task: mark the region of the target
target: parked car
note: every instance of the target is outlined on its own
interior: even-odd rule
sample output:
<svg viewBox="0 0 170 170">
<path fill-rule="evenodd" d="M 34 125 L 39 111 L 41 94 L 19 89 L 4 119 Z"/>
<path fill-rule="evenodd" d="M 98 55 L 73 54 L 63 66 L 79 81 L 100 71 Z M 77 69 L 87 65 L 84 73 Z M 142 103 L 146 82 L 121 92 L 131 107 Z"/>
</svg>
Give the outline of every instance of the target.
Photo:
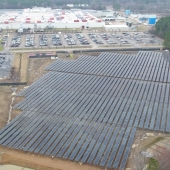
<svg viewBox="0 0 170 170">
<path fill-rule="evenodd" d="M 39 38 L 39 45 L 42 46 L 48 46 L 48 40 L 46 36 L 47 35 L 40 35 Z"/>
<path fill-rule="evenodd" d="M 16 47 L 20 46 L 21 40 L 21 36 L 16 36 L 18 35 L 14 36 L 13 35 L 11 43 L 11 47 Z"/>
</svg>

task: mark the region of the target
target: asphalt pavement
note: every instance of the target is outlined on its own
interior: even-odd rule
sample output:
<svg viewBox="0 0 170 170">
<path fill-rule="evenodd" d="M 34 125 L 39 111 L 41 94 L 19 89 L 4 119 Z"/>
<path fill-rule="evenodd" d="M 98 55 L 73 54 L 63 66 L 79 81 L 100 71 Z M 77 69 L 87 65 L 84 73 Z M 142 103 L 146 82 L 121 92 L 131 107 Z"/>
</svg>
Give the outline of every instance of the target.
<svg viewBox="0 0 170 170">
<path fill-rule="evenodd" d="M 0 78 L 4 78 L 4 77 L 8 78 L 9 77 L 12 64 L 12 61 L 14 56 L 13 55 L 5 54 L 1 55 L 3 54 L 0 54 Z"/>
<path fill-rule="evenodd" d="M 113 32 L 115 31 L 108 33 L 102 32 L 104 33 L 92 33 L 96 35 L 98 40 L 102 42 L 104 44 L 96 44 L 96 43 L 92 41 L 87 32 L 86 33 L 82 33 L 87 40 L 88 40 L 91 45 L 91 48 L 101 48 L 102 46 L 104 47 L 110 45 L 108 46 L 112 45 L 108 43 L 107 40 L 103 39 L 103 37 L 99 34 L 106 34 L 109 38 L 110 36 L 109 40 L 114 42 L 116 43 L 112 46 L 123 46 L 122 41 L 127 41 L 127 45 L 134 47 L 147 46 L 162 46 L 162 44 L 161 40 L 149 34 L 146 34 L 142 32 L 127 32 L 127 34 L 125 34 L 122 32 Z M 68 33 L 68 34 L 72 36 L 76 43 L 76 45 L 71 45 L 72 49 L 73 48 L 77 46 L 84 48 L 86 45 L 82 45 L 78 39 L 77 38 L 75 33 Z M 58 47 L 63 48 L 70 48 L 70 45 L 68 45 L 63 35 L 67 33 L 62 33 L 60 36 L 62 44 L 63 45 Z M 47 37 L 48 43 L 47 48 L 53 47 L 51 48 L 54 48 L 55 47 L 52 42 L 52 34 L 45 34 Z M 34 34 L 35 38 L 34 41 L 34 49 L 39 48 L 41 47 L 39 44 L 39 35 L 41 34 Z M 33 47 L 25 47 L 25 41 L 26 35 L 21 35 L 21 43 L 19 47 L 17 48 L 25 48 L 29 49 L 30 48 L 32 49 Z M 7 41 L 6 48 L 7 49 L 13 49 L 13 47 L 10 47 L 12 38 L 14 35 L 15 34 L 10 34 Z M 14 47 L 15 49 L 18 47 Z M 46 48 L 44 47 L 42 47 L 42 48 Z"/>
</svg>

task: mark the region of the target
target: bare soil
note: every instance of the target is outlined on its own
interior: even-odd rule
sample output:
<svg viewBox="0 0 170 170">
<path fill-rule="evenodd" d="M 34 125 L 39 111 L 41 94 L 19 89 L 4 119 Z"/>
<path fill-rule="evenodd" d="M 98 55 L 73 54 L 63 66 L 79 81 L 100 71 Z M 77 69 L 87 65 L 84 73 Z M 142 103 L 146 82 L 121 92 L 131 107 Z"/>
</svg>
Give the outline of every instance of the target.
<svg viewBox="0 0 170 170">
<path fill-rule="evenodd" d="M 141 25 L 137 27 L 137 31 L 141 32 L 142 30 L 144 32 L 145 30 L 146 32 L 150 30 L 150 27 L 149 26 Z"/>
<path fill-rule="evenodd" d="M 141 129 L 137 129 L 137 131 L 133 143 L 129 157 L 127 163 L 127 168 L 132 168 L 134 170 L 139 170 L 144 168 L 148 163 L 149 158 L 144 157 L 141 153 L 142 151 L 146 151 L 153 146 L 159 141 L 160 141 L 165 137 L 168 135 L 166 134 L 153 131 L 145 130 Z"/>
<path fill-rule="evenodd" d="M 13 62 L 12 65 L 16 73 L 17 71 L 20 76 L 20 82 L 26 82 L 27 80 L 27 75 L 29 60 L 28 55 L 26 53 L 19 55 L 21 54 L 17 54 L 17 52 L 14 56 Z M 20 58 L 21 55 L 21 59 Z"/>
<path fill-rule="evenodd" d="M 8 117 L 9 107 L 11 102 L 11 98 L 12 92 L 11 87 L 8 86 L 4 87 L 6 86 L 2 87 L 0 85 L 0 129 L 6 125 L 7 123 Z"/>
<path fill-rule="evenodd" d="M 76 163 L 69 161 L 63 160 L 56 158 L 52 158 L 45 156 L 32 154 L 24 152 L 11 149 L 3 148 L 5 147 L 0 147 L 1 159 L 0 163 L 3 164 L 12 164 L 30 168 L 41 170 L 101 170 L 100 168 L 86 165 L 80 165 L 80 163 Z"/>
<path fill-rule="evenodd" d="M 47 71 L 45 69 L 46 67 L 52 63 L 56 61 L 57 60 L 53 60 L 50 58 L 31 58 L 29 63 L 28 74 L 28 85 L 29 85 L 41 77 L 49 71 Z M 58 54 L 58 58 L 60 59 L 67 60 L 75 60 L 82 55 L 84 55 L 88 56 L 88 55 L 93 56 L 97 56 L 100 54 L 98 53 L 93 53 L 87 54 L 89 53 L 83 53 L 73 54 L 72 57 L 68 57 L 68 54 L 60 54 L 62 53 Z"/>
</svg>

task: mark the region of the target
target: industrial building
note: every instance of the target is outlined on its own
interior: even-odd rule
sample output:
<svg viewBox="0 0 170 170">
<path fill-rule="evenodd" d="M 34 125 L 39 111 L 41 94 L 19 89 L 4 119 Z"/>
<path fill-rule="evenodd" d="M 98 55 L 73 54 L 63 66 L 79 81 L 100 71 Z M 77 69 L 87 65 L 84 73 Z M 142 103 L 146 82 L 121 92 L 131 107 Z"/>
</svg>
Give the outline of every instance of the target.
<svg viewBox="0 0 170 170">
<path fill-rule="evenodd" d="M 0 28 L 5 29 L 18 29 L 20 30 L 26 28 L 36 29 L 39 28 L 62 28 L 66 29 L 69 28 L 73 29 L 80 28 L 100 28 L 109 27 L 105 25 L 105 21 L 112 21 L 119 20 L 125 21 L 125 18 L 121 17 L 115 18 L 114 15 L 114 11 L 110 11 L 104 10 L 105 11 L 87 10 L 74 9 L 68 10 L 56 9 L 37 7 L 35 7 L 31 9 L 25 9 L 18 11 L 17 10 L 11 11 L 7 11 L 0 14 Z M 124 30 L 125 26 L 127 30 L 128 28 L 124 21 L 124 26 L 119 28 Z M 118 27 L 114 25 L 123 25 L 121 24 L 112 24 L 112 29 L 116 28 Z M 101 18 L 101 17 L 105 17 L 106 18 Z"/>
<path fill-rule="evenodd" d="M 91 11 L 88 10 L 91 14 L 97 17 L 102 17 L 113 16 L 114 12 L 115 11 L 107 10 L 101 10 L 103 11 L 97 10 L 89 10 Z"/>
<path fill-rule="evenodd" d="M 67 4 L 66 6 L 70 8 L 81 7 L 88 7 L 90 5 L 86 4 Z"/>
<path fill-rule="evenodd" d="M 148 14 L 150 15 L 145 14 L 142 14 L 138 15 L 138 17 L 139 21 L 149 23 L 147 24 L 152 25 L 156 23 L 156 15 L 152 14 L 154 15 Z"/>
<path fill-rule="evenodd" d="M 80 10 L 65 10 L 57 9 L 53 10 L 50 8 L 40 8 L 36 7 L 38 8 L 29 9 L 25 9 L 21 12 L 15 11 L 10 12 L 6 12 L 0 15 L 0 28 L 4 29 L 8 29 L 29 28 L 44 28 L 48 27 L 61 28 L 81 28 L 82 26 L 87 27 L 102 27 L 104 26 L 104 22 L 100 19 L 96 17 L 88 12 L 84 12 Z"/>
<path fill-rule="evenodd" d="M 138 20 L 140 23 L 144 23 L 148 25 L 152 25 L 156 24 L 157 18 L 158 17 L 154 14 L 130 14 L 130 17 L 138 19 Z"/>
<path fill-rule="evenodd" d="M 130 15 L 130 10 L 126 10 L 125 13 L 126 16 Z"/>
</svg>

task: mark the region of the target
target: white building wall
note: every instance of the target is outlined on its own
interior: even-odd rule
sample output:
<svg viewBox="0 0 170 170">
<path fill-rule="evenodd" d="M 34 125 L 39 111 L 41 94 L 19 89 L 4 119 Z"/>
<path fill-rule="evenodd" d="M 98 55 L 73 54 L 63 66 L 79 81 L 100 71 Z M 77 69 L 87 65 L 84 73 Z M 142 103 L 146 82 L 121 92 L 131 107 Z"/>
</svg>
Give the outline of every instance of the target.
<svg viewBox="0 0 170 170">
<path fill-rule="evenodd" d="M 81 28 L 82 24 L 81 26 L 81 23 L 52 23 L 51 26 L 53 26 L 55 28 Z"/>
<path fill-rule="evenodd" d="M 12 26 L 9 24 L 0 24 L 0 28 L 5 29 L 12 29 L 10 27 Z"/>
<path fill-rule="evenodd" d="M 113 13 L 115 12 L 111 11 L 102 11 L 101 17 L 102 15 L 102 17 L 109 16 L 113 16 Z"/>
<path fill-rule="evenodd" d="M 17 29 L 21 27 L 21 24 L 19 23 L 11 23 L 7 24 L 0 24 L 0 28 L 5 29 Z M 23 23 L 22 26 L 22 28 L 34 28 L 34 24 L 30 23 L 31 24 L 27 23 L 29 24 L 25 23 Z"/>
<path fill-rule="evenodd" d="M 33 29 L 34 28 L 34 24 L 33 23 L 27 24 L 29 23 L 24 23 L 23 26 L 23 28 L 29 28 Z"/>
<path fill-rule="evenodd" d="M 5 29 L 16 29 L 20 28 L 20 23 L 10 23 L 6 24 L 2 23 L 1 25 L 0 23 L 0 28 Z"/>
<path fill-rule="evenodd" d="M 131 17 L 136 18 L 138 17 L 138 14 L 130 14 Z"/>
<path fill-rule="evenodd" d="M 104 25 L 104 23 L 102 22 L 76 22 L 74 23 L 37 23 L 37 24 L 32 23 L 28 24 L 30 23 L 24 23 L 22 24 L 22 28 L 29 28 L 34 29 L 36 24 L 36 27 L 38 28 L 42 28 L 42 29 L 47 27 L 50 26 L 54 28 L 82 28 L 82 26 L 88 26 L 89 28 L 98 27 L 103 27 Z M 0 24 L 0 28 L 5 29 L 17 29 L 21 27 L 21 24 L 19 23 L 11 23 L 7 24 Z"/>
<path fill-rule="evenodd" d="M 129 27 L 125 25 L 105 25 L 104 27 L 106 31 L 128 31 L 129 29 Z"/>
<path fill-rule="evenodd" d="M 113 16 L 114 11 L 103 11 L 91 10 L 87 11 L 89 10 L 85 11 L 84 9 L 84 12 L 88 12 L 96 17 L 100 17 Z"/>
<path fill-rule="evenodd" d="M 48 25 L 48 23 L 38 23 L 36 24 L 37 28 L 46 28 Z"/>
<path fill-rule="evenodd" d="M 94 27 L 103 27 L 105 24 L 102 22 L 95 22 L 97 23 L 93 22 L 89 22 L 88 24 L 90 25 L 88 26 L 93 28 Z"/>
<path fill-rule="evenodd" d="M 140 14 L 139 13 L 138 18 L 152 18 L 150 17 L 156 18 L 156 15 L 154 14 Z"/>
<path fill-rule="evenodd" d="M 102 11 L 94 11 L 90 12 L 90 14 L 94 15 L 96 17 L 101 17 L 102 15 Z"/>
</svg>

